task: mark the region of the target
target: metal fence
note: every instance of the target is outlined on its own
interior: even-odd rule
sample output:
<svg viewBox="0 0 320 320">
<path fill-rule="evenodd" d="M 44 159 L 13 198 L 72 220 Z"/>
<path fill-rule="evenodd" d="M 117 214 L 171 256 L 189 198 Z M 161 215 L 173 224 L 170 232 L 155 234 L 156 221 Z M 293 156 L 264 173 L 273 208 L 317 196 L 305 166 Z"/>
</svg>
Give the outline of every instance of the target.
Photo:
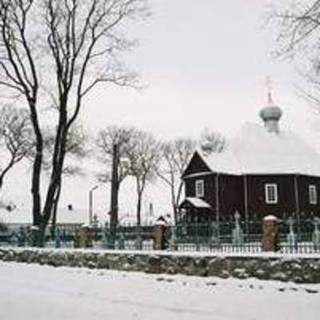
<svg viewBox="0 0 320 320">
<path fill-rule="evenodd" d="M 219 223 L 214 222 L 210 223 L 186 223 L 168 227 L 165 235 L 166 241 L 165 246 L 166 250 L 179 251 L 193 251 L 235 253 L 258 253 L 262 251 L 262 221 L 241 221 L 235 218 L 235 221 Z M 296 221 L 289 219 L 279 225 L 279 253 L 320 253 L 320 233 L 319 229 L 320 221 L 312 219 L 313 220 Z M 148 226 L 135 226 L 131 225 L 118 227 L 116 232 L 115 249 L 136 250 L 148 250 L 152 249 L 154 227 Z M 105 235 L 104 239 L 108 239 L 108 233 L 110 229 L 108 227 L 104 229 Z"/>
<path fill-rule="evenodd" d="M 183 223 L 173 226 L 165 225 L 164 244 L 164 249 L 171 251 L 190 251 L 228 253 L 258 253 L 262 251 L 261 241 L 262 237 L 262 221 L 241 221 L 238 217 L 235 220 L 230 222 L 192 223 Z M 113 231 L 108 224 L 103 227 L 95 227 L 91 229 L 89 235 L 91 239 L 87 247 L 115 249 L 120 250 L 151 250 L 154 248 L 153 243 L 155 227 L 150 225 L 145 226 L 129 225 L 122 225 L 118 226 Z M 280 224 L 279 235 L 279 253 L 320 253 L 320 220 L 316 218 L 296 221 L 289 219 Z M 48 233 L 46 240 L 46 247 L 80 247 L 76 242 L 76 236 L 77 232 L 81 232 L 80 229 L 65 229 L 61 228 L 55 235 Z M 0 246 L 29 246 L 31 242 L 26 233 L 25 238 L 16 231 L 13 234 L 10 229 L 0 233 Z"/>
</svg>

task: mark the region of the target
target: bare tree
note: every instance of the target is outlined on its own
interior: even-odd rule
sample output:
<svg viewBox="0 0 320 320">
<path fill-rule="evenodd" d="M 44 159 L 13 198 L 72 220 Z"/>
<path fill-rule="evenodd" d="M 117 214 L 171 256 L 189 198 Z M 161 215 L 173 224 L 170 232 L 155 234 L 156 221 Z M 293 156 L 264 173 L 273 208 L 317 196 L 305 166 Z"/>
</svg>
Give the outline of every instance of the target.
<svg viewBox="0 0 320 320">
<path fill-rule="evenodd" d="M 120 183 L 127 177 L 129 173 L 128 168 L 128 164 L 126 161 L 128 152 L 133 148 L 133 143 L 135 134 L 138 130 L 133 127 L 126 127 L 111 125 L 102 130 L 99 131 L 95 144 L 97 146 L 98 154 L 98 160 L 107 165 L 104 172 L 98 175 L 99 179 L 103 182 L 107 182 L 111 181 L 111 169 L 110 171 L 113 155 L 113 146 L 118 145 L 119 163 L 118 169 L 119 175 L 118 183 L 120 188 Z"/>
<path fill-rule="evenodd" d="M 70 129 L 68 133 L 66 144 L 66 160 L 62 170 L 62 174 L 66 176 L 78 175 L 82 175 L 84 173 L 82 168 L 77 165 L 77 161 L 82 160 L 87 156 L 87 152 L 88 150 L 87 145 L 88 139 L 82 127 L 76 124 L 74 124 Z M 44 137 L 43 167 L 44 170 L 50 173 L 52 164 L 52 160 L 53 150 L 55 138 L 55 133 L 51 128 L 47 128 L 43 135 Z"/>
<path fill-rule="evenodd" d="M 201 149 L 205 156 L 209 156 L 212 153 L 219 153 L 223 151 L 225 147 L 226 143 L 226 138 L 220 133 L 216 131 L 208 130 L 210 129 L 206 128 L 202 131 L 199 143 Z"/>
<path fill-rule="evenodd" d="M 83 160 L 87 155 L 87 150 L 86 146 L 87 142 L 87 137 L 83 130 L 81 126 L 73 125 L 68 133 L 66 144 L 65 158 L 66 157 L 62 171 L 62 175 L 53 201 L 51 221 L 52 225 L 52 232 L 54 233 L 55 228 L 56 224 L 59 201 L 61 194 L 63 178 L 67 177 L 65 178 L 84 175 L 83 169 L 78 165 L 78 162 Z M 54 139 L 55 139 L 54 135 L 50 129 L 47 129 L 44 135 L 44 146 L 43 165 L 43 169 L 50 174 L 52 162 L 51 158 L 53 153 Z"/>
<path fill-rule="evenodd" d="M 320 19 L 319 15 L 320 9 L 320 1 L 295 1 L 291 0 L 289 1 L 281 1 L 272 7 L 269 16 L 270 21 L 272 26 L 277 27 L 276 31 L 278 32 L 277 41 L 278 46 L 275 52 L 281 55 L 288 54 L 292 57 L 293 54 L 297 54 L 301 49 L 302 51 L 316 49 L 314 45 L 318 38 L 318 29 L 320 25 Z"/>
<path fill-rule="evenodd" d="M 33 132 L 29 117 L 28 111 L 24 109 L 19 109 L 12 106 L 5 106 L 0 109 L 0 148 L 3 160 L 0 167 L 0 189 L 2 188 L 4 181 L 6 175 L 16 164 L 29 155 L 30 151 L 33 147 L 34 139 Z"/>
<path fill-rule="evenodd" d="M 143 195 L 146 186 L 148 181 L 150 181 L 156 177 L 156 170 L 159 164 L 160 156 L 160 145 L 151 134 L 142 131 L 138 131 L 134 136 L 133 148 L 131 148 L 127 154 L 127 159 L 128 157 L 130 175 L 134 177 L 136 182 L 137 202 L 137 207 L 136 211 L 137 217 L 137 225 L 141 225 L 141 211 Z"/>
<path fill-rule="evenodd" d="M 105 172 L 99 175 L 100 181 L 112 183 L 112 188 L 110 206 L 110 215 L 116 225 L 118 221 L 118 202 L 120 186 L 124 179 L 130 174 L 127 158 L 134 146 L 134 138 L 137 131 L 135 128 L 131 127 L 109 126 L 108 127 L 100 131 L 97 138 L 96 143 L 99 153 L 98 159 L 106 165 Z M 112 166 L 113 173 L 109 171 Z"/>
<path fill-rule="evenodd" d="M 183 181 L 180 179 L 189 162 L 192 156 L 195 151 L 197 144 L 196 140 L 185 138 L 181 138 L 171 141 L 167 141 L 162 143 L 161 148 L 161 163 L 157 168 L 156 172 L 159 177 L 170 189 L 172 209 L 173 209 L 174 221 L 176 222 L 178 210 L 178 206 L 180 201 L 181 194 L 183 189 Z"/>
<path fill-rule="evenodd" d="M 270 14 L 271 26 L 276 30 L 277 36 L 276 51 L 275 49 L 276 56 L 284 57 L 290 59 L 301 78 L 302 84 L 297 85 L 298 92 L 305 98 L 319 111 L 320 109 L 320 58 L 319 41 L 320 33 L 320 1 L 288 1 L 283 4 L 281 2 L 274 6 Z"/>
<path fill-rule="evenodd" d="M 51 216 L 55 197 L 61 181 L 65 158 L 68 133 L 71 127 L 76 121 L 82 108 L 84 99 L 97 85 L 109 83 L 122 86 L 136 86 L 136 74 L 128 72 L 119 61 L 119 53 L 131 47 L 133 43 L 125 38 L 120 30 L 125 30 L 130 19 L 140 17 L 145 13 L 145 0 L 0 0 L 0 85 L 12 90 L 13 94 L 20 95 L 25 101 L 29 108 L 36 141 L 36 154 L 33 166 L 32 185 L 33 209 L 33 223 L 40 229 L 38 241 L 39 246 L 43 244 L 45 229 Z M 48 86 L 53 89 L 49 91 L 56 108 L 56 127 L 50 177 L 43 203 L 40 191 L 40 185 L 42 173 L 44 146 L 43 124 L 39 115 L 41 92 L 48 92 Z"/>
</svg>

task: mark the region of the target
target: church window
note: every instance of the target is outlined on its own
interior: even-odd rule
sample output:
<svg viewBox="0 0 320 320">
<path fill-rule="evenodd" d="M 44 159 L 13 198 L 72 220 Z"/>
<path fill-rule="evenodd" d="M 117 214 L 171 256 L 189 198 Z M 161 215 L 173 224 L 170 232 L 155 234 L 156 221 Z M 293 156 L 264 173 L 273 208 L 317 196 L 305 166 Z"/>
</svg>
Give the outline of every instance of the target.
<svg viewBox="0 0 320 320">
<path fill-rule="evenodd" d="M 265 187 L 265 200 L 267 204 L 274 204 L 278 203 L 278 189 L 277 184 L 266 184 Z"/>
<path fill-rule="evenodd" d="M 196 198 L 197 196 L 199 198 L 204 197 L 204 181 L 202 180 L 196 180 L 195 185 L 195 190 Z"/>
<path fill-rule="evenodd" d="M 317 204 L 317 190 L 315 185 L 309 185 L 309 200 L 310 204 Z"/>
</svg>

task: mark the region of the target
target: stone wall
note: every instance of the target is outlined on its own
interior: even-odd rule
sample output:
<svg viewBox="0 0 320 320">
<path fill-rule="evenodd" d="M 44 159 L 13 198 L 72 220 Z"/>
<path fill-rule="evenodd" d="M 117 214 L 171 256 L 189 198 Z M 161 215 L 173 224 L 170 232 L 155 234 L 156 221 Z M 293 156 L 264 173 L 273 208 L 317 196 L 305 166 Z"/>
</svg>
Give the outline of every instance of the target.
<svg viewBox="0 0 320 320">
<path fill-rule="evenodd" d="M 224 278 L 233 277 L 244 279 L 250 277 L 267 280 L 272 280 L 291 281 L 299 283 L 320 283 L 320 257 L 313 256 L 295 257 L 275 255 L 258 254 L 253 256 L 231 255 L 196 254 L 161 252 L 126 252 L 65 249 L 48 250 L 50 249 L 9 249 L 0 248 L 0 260 L 49 265 L 57 267 L 63 266 L 108 269 L 127 271 L 137 271 L 153 273 L 180 274 L 198 276 L 215 276 Z"/>
</svg>

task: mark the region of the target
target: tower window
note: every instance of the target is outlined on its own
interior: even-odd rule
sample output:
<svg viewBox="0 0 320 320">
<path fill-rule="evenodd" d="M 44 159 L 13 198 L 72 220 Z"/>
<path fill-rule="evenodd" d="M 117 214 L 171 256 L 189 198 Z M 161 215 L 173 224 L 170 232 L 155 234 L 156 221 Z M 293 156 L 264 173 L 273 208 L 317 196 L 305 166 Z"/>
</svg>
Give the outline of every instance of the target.
<svg viewBox="0 0 320 320">
<path fill-rule="evenodd" d="M 309 185 L 309 203 L 311 204 L 315 204 L 313 205 L 317 204 L 317 189 L 315 185 Z"/>
<path fill-rule="evenodd" d="M 204 197 L 204 181 L 202 180 L 196 180 L 195 183 L 195 191 L 196 197 L 201 198 L 199 197 Z"/>
<path fill-rule="evenodd" d="M 265 184 L 265 200 L 267 204 L 274 204 L 278 203 L 278 189 L 277 184 Z"/>
</svg>

